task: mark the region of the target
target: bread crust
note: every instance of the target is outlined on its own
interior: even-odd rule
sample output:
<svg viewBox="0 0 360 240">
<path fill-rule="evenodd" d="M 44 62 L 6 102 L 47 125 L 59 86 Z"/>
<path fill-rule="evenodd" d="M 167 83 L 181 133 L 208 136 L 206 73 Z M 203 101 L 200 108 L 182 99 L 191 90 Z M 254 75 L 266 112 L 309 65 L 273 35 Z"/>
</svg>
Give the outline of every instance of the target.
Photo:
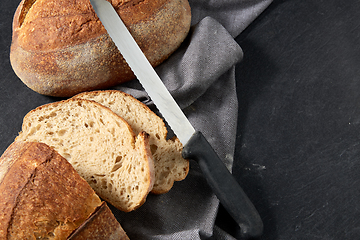
<svg viewBox="0 0 360 240">
<path fill-rule="evenodd" d="M 41 143 L 26 142 L 13 142 L 5 152 L 0 159 L 0 171 L 5 173 L 0 182 L 0 239 L 29 239 L 33 238 L 40 239 L 64 239 L 84 221 L 88 218 L 101 203 L 99 198 L 86 182 L 86 181 L 79 176 L 69 163 L 56 152 L 45 144 Z"/>
<path fill-rule="evenodd" d="M 105 202 L 103 202 L 88 219 L 77 228 L 67 239 L 70 240 L 102 240 L 106 239 L 113 240 L 129 240 L 128 236 L 114 216 L 109 208 Z"/>
<path fill-rule="evenodd" d="M 13 21 L 13 32 L 10 56 L 11 65 L 18 76 L 28 87 L 41 94 L 62 97 L 69 97 L 83 91 L 106 88 L 134 79 L 134 75 L 124 60 L 94 12 L 89 0 L 71 0 L 62 1 L 58 0 L 22 0 L 15 13 Z M 180 45 L 186 37 L 190 27 L 191 17 L 191 10 L 187 0 L 110 0 L 112 4 L 152 65 L 157 66 L 171 55 Z"/>
</svg>

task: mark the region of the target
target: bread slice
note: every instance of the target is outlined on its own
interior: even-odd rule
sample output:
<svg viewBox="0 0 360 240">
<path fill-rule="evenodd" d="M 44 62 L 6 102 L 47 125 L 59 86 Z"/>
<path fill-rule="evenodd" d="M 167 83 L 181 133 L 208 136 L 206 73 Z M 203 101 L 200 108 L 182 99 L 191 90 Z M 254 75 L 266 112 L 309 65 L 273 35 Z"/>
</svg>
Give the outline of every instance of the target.
<svg viewBox="0 0 360 240">
<path fill-rule="evenodd" d="M 155 173 L 155 183 L 151 193 L 161 194 L 167 192 L 172 188 L 174 181 L 178 181 L 182 180 L 187 176 L 189 169 L 189 164 L 188 160 L 183 159 L 181 153 L 183 147 L 181 143 L 176 137 L 169 140 L 166 139 L 167 135 L 167 129 L 162 119 L 159 117 L 145 105 L 130 95 L 120 91 L 114 90 L 106 90 L 102 91 L 85 92 L 74 96 L 74 98 L 89 99 L 97 102 L 109 108 L 128 122 L 136 134 L 142 131 L 144 131 L 150 134 L 150 145 L 154 161 Z"/>
<path fill-rule="evenodd" d="M 42 143 L 16 141 L 10 145 L 0 159 L 0 239 L 116 239 L 128 240 L 127 235 L 108 207 L 106 203 L 102 202 L 85 180 L 81 178 L 68 161 L 47 145 Z M 88 237 L 91 232 L 91 238 Z"/>
<path fill-rule="evenodd" d="M 136 137 L 128 123 L 109 109 L 93 101 L 78 99 L 70 99 L 41 106 L 31 111 L 24 117 L 22 130 L 16 140 L 42 142 L 52 147 L 68 160 L 79 174 L 86 180 L 99 196 L 121 210 L 127 212 L 134 210 L 143 204 L 154 183 L 154 171 L 153 162 L 149 145 L 149 135 L 141 131 Z"/>
</svg>

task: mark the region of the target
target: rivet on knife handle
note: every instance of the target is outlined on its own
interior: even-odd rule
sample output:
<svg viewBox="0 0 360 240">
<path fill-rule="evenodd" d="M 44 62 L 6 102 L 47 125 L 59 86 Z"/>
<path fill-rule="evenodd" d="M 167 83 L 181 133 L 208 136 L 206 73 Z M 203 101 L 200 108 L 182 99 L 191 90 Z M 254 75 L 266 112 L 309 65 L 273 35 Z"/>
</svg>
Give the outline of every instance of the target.
<svg viewBox="0 0 360 240">
<path fill-rule="evenodd" d="M 200 132 L 196 131 L 193 135 L 183 149 L 182 154 L 184 158 L 196 160 L 198 163 L 207 181 L 217 196 L 224 207 L 232 217 L 238 224 L 243 237 L 258 237 L 262 234 L 263 228 L 263 223 L 257 211 L 249 199 L 240 186 L 217 155 L 211 146 Z"/>
</svg>

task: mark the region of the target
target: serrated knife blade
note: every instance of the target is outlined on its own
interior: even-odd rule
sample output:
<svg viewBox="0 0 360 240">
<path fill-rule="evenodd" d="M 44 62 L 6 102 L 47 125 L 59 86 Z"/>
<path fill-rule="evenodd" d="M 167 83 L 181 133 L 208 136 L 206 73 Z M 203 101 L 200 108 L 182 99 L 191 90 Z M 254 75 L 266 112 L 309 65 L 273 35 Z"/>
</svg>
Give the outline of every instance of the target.
<svg viewBox="0 0 360 240">
<path fill-rule="evenodd" d="M 170 94 L 154 69 L 151 65 L 122 21 L 110 3 L 106 1 L 90 1 L 105 28 L 115 44 L 134 73 L 137 78 L 140 82 L 159 110 L 181 142 L 185 145 L 193 134 L 195 133 L 195 130 Z"/>
<path fill-rule="evenodd" d="M 113 41 L 128 64 L 166 121 L 184 146 L 182 153 L 184 158 L 196 160 L 209 184 L 224 207 L 238 224 L 244 237 L 257 237 L 262 234 L 263 224 L 261 219 L 256 209 L 211 146 L 200 132 L 195 130 L 167 89 L 154 69 L 151 65 L 111 4 L 111 3 L 105 0 L 90 0 L 94 10 Z"/>
</svg>

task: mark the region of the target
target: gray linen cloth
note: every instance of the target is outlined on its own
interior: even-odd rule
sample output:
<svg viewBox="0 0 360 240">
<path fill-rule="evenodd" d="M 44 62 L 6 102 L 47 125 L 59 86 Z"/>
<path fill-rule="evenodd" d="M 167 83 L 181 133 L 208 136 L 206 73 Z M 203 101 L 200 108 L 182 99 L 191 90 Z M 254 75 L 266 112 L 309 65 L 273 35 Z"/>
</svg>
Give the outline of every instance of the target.
<svg viewBox="0 0 360 240">
<path fill-rule="evenodd" d="M 235 82 L 235 65 L 243 58 L 243 53 L 240 47 L 234 39 L 240 33 L 270 4 L 272 0 L 189 0 L 192 11 L 192 26 L 188 37 L 177 51 L 167 60 L 155 69 L 172 95 L 183 110 L 195 129 L 201 131 L 230 171 L 232 166 L 234 153 L 237 122 L 238 105 Z M 208 185 L 196 162 L 190 161 L 190 169 L 189 174 L 185 180 L 175 183 L 173 187 L 168 193 L 160 195 L 149 194 L 145 204 L 135 211 L 128 213 L 124 213 L 112 208 L 115 215 L 131 239 L 232 239 L 232 237 L 215 226 L 215 220 L 217 213 L 219 202 Z M 153 110 L 158 111 L 137 80 L 114 88 L 131 94 L 148 105 Z"/>
</svg>

